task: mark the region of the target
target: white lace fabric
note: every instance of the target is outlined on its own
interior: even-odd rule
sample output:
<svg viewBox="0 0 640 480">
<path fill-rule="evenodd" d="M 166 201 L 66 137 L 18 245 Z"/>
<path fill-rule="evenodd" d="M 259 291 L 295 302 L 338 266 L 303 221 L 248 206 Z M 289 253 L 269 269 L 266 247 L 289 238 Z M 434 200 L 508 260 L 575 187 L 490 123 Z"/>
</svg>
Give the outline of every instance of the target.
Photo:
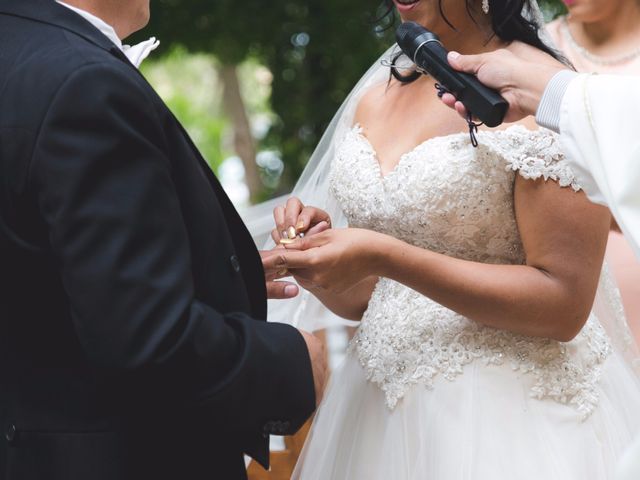
<svg viewBox="0 0 640 480">
<path fill-rule="evenodd" d="M 352 227 L 365 228 L 388 234 L 417 246 L 457 258 L 493 264 L 524 264 L 525 256 L 514 213 L 513 190 L 516 172 L 525 178 L 557 181 L 561 186 L 581 190 L 573 173 L 564 160 L 556 135 L 544 130 L 530 131 L 521 126 L 478 134 L 479 148 L 473 149 L 466 133 L 430 139 L 403 156 L 394 170 L 383 177 L 375 151 L 358 125 L 347 133 L 337 150 L 330 172 L 330 188 Z M 583 330 L 572 342 L 563 343 L 548 339 L 527 337 L 484 326 L 463 317 L 411 289 L 389 279 L 380 279 L 359 329 L 350 346 L 350 353 L 357 356 L 369 380 L 383 389 L 388 409 L 394 409 L 410 388 L 419 384 L 432 389 L 437 376 L 453 381 L 462 374 L 466 365 L 478 361 L 489 364 L 509 364 L 515 372 L 532 376 L 531 396 L 573 405 L 586 419 L 598 405 L 598 382 L 603 363 L 612 351 L 609 339 L 596 317 L 592 314 Z"/>
</svg>

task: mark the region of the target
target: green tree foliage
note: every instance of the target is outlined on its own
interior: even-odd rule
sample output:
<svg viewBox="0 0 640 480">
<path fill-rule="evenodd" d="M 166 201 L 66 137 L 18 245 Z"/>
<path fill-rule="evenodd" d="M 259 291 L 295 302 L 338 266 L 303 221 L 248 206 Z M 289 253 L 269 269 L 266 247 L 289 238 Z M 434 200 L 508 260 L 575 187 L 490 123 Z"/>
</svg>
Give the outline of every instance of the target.
<svg viewBox="0 0 640 480">
<path fill-rule="evenodd" d="M 566 8 L 563 3 L 559 0 L 539 0 L 540 5 L 544 12 L 547 19 L 551 20 L 561 14 L 566 13 Z"/>
<path fill-rule="evenodd" d="M 204 54 L 188 54 L 183 47 L 177 46 L 165 55 L 162 62 L 145 62 L 142 66 L 142 72 L 156 88 L 161 96 L 189 132 L 207 160 L 211 168 L 216 170 L 227 157 L 234 153 L 226 150 L 223 135 L 229 123 L 221 116 L 214 113 L 220 110 L 221 87 L 211 56 Z M 200 81 L 194 82 L 194 77 Z"/>
<path fill-rule="evenodd" d="M 383 33 L 376 29 L 376 3 L 371 0 L 314 0 L 290 5 L 283 14 L 281 26 L 275 32 L 271 43 L 267 44 L 263 50 L 263 58 L 274 74 L 272 97 L 272 106 L 279 119 L 267 138 L 271 148 L 280 148 L 286 167 L 284 184 L 288 186 L 297 178 L 337 109 L 354 85 L 372 63 L 391 42 L 392 31 Z"/>
<path fill-rule="evenodd" d="M 162 39 L 162 47 L 167 53 L 176 42 L 193 53 L 211 52 L 224 64 L 237 64 L 248 57 L 256 58 L 270 69 L 274 76 L 271 105 L 277 117 L 273 127 L 263 142 L 263 147 L 280 150 L 285 166 L 285 173 L 280 189 L 287 190 L 300 173 L 322 132 L 345 96 L 371 63 L 390 42 L 375 31 L 376 0 L 312 0 L 308 1 L 274 0 L 246 0 L 241 3 L 230 0 L 156 0 L 153 4 L 152 21 L 140 38 L 153 34 Z"/>
<path fill-rule="evenodd" d="M 280 150 L 286 169 L 279 190 L 286 191 L 295 181 L 336 110 L 361 75 L 392 41 L 392 30 L 382 31 L 374 20 L 382 12 L 378 0 L 242 0 L 154 0 L 151 24 L 141 36 L 152 34 L 161 38 L 165 49 L 176 43 L 183 45 L 188 51 L 212 53 L 224 64 L 235 65 L 250 57 L 258 60 L 273 72 L 271 106 L 277 118 L 261 147 Z M 547 0 L 541 2 L 550 18 L 563 10 L 559 0 Z"/>
</svg>

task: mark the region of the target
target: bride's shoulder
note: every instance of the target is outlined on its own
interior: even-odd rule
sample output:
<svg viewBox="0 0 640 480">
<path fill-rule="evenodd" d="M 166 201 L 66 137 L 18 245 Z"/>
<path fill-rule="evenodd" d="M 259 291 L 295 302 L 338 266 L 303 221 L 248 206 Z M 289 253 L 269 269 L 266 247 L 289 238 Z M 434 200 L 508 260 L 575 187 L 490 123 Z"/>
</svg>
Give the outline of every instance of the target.
<svg viewBox="0 0 640 480">
<path fill-rule="evenodd" d="M 534 116 L 529 116 L 517 122 L 509 123 L 504 123 L 498 127 L 493 130 L 497 131 L 501 131 L 513 129 L 513 127 L 519 126 L 526 130 L 533 132 L 541 130 L 536 122 L 536 121 Z"/>
<path fill-rule="evenodd" d="M 510 169 L 516 172 L 525 179 L 534 180 L 541 178 L 554 180 L 563 187 L 571 187 L 577 191 L 581 189 L 574 171 L 565 157 L 560 140 L 559 135 L 550 130 L 538 127 L 533 119 L 509 125 L 505 128 L 495 133 L 489 141 L 494 151 L 498 152 L 506 161 Z"/>
<path fill-rule="evenodd" d="M 493 140 L 496 144 L 501 145 L 506 148 L 506 153 L 513 155 L 526 153 L 531 155 L 550 156 L 557 160 L 561 159 L 563 156 L 559 140 L 559 135 L 552 131 L 538 126 L 534 117 L 530 116 L 518 122 L 508 124 L 504 124 L 494 130 Z"/>
<path fill-rule="evenodd" d="M 529 116 L 517 122 L 511 123 L 504 123 L 498 127 L 490 130 L 493 141 L 501 145 L 505 145 L 512 151 L 517 146 L 517 150 L 525 150 L 533 153 L 551 150 L 555 153 L 559 153 L 559 137 L 556 133 L 541 127 L 536 123 L 535 117 Z"/>
</svg>

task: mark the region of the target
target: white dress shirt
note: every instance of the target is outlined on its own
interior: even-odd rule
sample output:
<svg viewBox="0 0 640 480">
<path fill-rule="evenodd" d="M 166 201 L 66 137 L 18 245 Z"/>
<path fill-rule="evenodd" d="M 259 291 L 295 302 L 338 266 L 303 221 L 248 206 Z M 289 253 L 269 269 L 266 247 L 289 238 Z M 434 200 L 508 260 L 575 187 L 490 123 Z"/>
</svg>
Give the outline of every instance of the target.
<svg viewBox="0 0 640 480">
<path fill-rule="evenodd" d="M 132 64 L 138 68 L 143 61 L 149 56 L 149 54 L 159 46 L 160 42 L 154 37 L 135 46 L 124 45 L 119 37 L 118 37 L 114 28 L 98 17 L 86 11 L 58 0 L 55 0 L 61 5 L 73 11 L 84 18 L 116 45 L 125 54 Z"/>
</svg>

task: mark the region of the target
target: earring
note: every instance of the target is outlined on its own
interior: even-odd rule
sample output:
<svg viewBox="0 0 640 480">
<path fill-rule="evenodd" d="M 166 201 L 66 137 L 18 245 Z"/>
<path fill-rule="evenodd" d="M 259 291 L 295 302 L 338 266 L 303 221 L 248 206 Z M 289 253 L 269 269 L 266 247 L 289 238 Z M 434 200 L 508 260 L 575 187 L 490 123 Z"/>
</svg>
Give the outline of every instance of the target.
<svg viewBox="0 0 640 480">
<path fill-rule="evenodd" d="M 489 14 L 490 8 L 489 0 L 483 0 L 482 3 L 482 10 L 485 14 Z"/>
</svg>

